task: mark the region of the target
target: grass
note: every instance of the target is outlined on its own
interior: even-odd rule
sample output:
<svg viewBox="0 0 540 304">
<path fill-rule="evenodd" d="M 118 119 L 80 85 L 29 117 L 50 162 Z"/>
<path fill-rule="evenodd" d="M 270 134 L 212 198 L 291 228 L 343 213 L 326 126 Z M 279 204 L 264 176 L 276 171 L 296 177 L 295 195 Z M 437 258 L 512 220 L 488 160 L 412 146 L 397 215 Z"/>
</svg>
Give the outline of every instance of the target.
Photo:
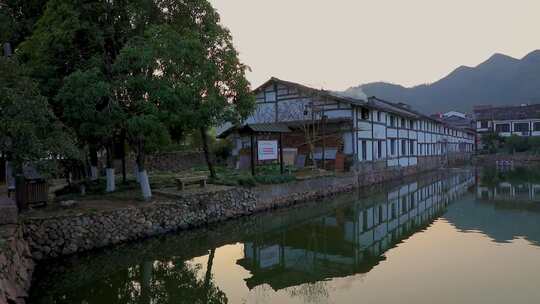
<svg viewBox="0 0 540 304">
<path fill-rule="evenodd" d="M 256 176 L 252 176 L 250 171 L 245 171 L 232 169 L 225 166 L 216 166 L 216 170 L 217 178 L 213 178 L 209 179 L 209 183 L 217 185 L 233 186 L 252 187 L 263 184 L 280 184 L 295 181 L 294 168 L 287 166 L 284 175 L 280 175 L 280 168 L 279 164 L 266 164 L 257 166 Z M 106 186 L 106 179 L 103 177 L 94 182 L 87 183 L 85 196 L 80 195 L 80 189 L 77 185 L 70 187 L 67 186 L 56 191 L 56 201 L 75 200 L 81 201 L 86 200 L 127 201 L 143 201 L 138 185 L 133 176 L 128 176 L 127 183 L 122 183 L 121 177 L 117 175 L 116 184 L 116 191 L 111 193 L 105 192 Z M 150 183 L 152 189 L 172 188 L 176 187 L 175 178 L 181 175 L 210 175 L 206 166 L 196 166 L 189 170 L 182 172 L 161 172 L 157 171 L 150 174 Z"/>
</svg>

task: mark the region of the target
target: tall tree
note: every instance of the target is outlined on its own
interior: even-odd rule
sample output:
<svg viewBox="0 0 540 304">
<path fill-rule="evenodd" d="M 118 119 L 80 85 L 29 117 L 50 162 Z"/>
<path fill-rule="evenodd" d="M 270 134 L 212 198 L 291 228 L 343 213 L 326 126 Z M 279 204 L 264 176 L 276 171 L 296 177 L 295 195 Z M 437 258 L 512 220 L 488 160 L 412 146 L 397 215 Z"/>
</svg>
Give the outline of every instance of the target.
<svg viewBox="0 0 540 304">
<path fill-rule="evenodd" d="M 27 164 L 40 165 L 50 162 L 50 159 L 55 159 L 59 157 L 78 157 L 76 146 L 69 133 L 49 109 L 46 98 L 40 95 L 36 84 L 32 79 L 25 75 L 25 70 L 14 57 L 8 58 L 2 57 L 0 61 L 0 150 L 8 154 L 9 160 L 14 166 L 14 171 L 18 174 L 22 173 L 23 166 Z"/>
<path fill-rule="evenodd" d="M 111 88 L 101 71 L 97 68 L 93 68 L 85 71 L 78 70 L 66 77 L 63 85 L 56 97 L 56 102 L 60 105 L 63 110 L 62 116 L 65 122 L 75 130 L 80 143 L 82 145 L 88 146 L 90 154 L 91 176 L 93 180 L 97 179 L 97 157 L 96 152 L 101 143 L 111 142 L 115 132 L 110 131 L 118 129 L 118 123 L 122 117 L 121 113 L 114 103 L 110 103 L 108 100 L 111 93 Z M 112 191 L 110 183 L 108 191 Z"/>
<path fill-rule="evenodd" d="M 104 114 L 114 112 L 115 107 L 110 94 L 94 96 L 103 92 L 103 84 L 109 85 L 113 81 L 112 65 L 121 48 L 130 38 L 138 34 L 155 15 L 157 11 L 156 4 L 149 0 L 137 0 L 133 1 L 123 0 L 107 1 L 65 0 L 49 0 L 43 14 L 37 23 L 31 37 L 20 46 L 21 57 L 32 67 L 32 76 L 39 81 L 42 94 L 48 98 L 55 113 L 62 119 L 74 124 L 75 130 L 82 131 L 84 141 L 90 140 L 90 161 L 95 167 L 97 146 L 104 146 L 106 151 L 107 191 L 114 191 L 115 183 L 112 155 L 114 134 L 121 132 L 114 128 L 115 124 L 109 122 L 103 125 L 109 129 L 104 137 L 103 129 L 95 124 L 98 120 L 81 125 L 73 115 L 64 116 L 64 107 L 68 108 L 68 115 L 77 111 L 89 111 L 88 106 L 76 100 L 80 97 L 84 102 L 93 97 L 100 99 L 89 102 L 97 107 L 92 112 Z M 77 90 L 87 76 L 94 81 L 97 73 L 100 75 L 99 83 L 90 83 L 99 87 L 90 87 L 84 90 L 86 96 L 77 96 Z M 79 129 L 92 124 L 95 128 Z M 74 98 L 65 98 L 71 94 Z"/>
</svg>

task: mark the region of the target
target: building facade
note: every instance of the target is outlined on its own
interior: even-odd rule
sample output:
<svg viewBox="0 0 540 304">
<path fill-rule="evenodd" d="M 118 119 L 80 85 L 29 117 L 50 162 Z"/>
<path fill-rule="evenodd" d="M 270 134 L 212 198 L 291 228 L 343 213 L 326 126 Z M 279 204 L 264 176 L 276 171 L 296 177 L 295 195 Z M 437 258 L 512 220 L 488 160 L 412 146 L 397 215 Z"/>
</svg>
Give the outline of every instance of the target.
<svg viewBox="0 0 540 304">
<path fill-rule="evenodd" d="M 495 133 L 502 137 L 508 137 L 512 135 L 525 136 L 540 136 L 540 104 L 534 105 L 511 106 L 501 107 L 493 107 L 489 106 L 483 107 L 476 107 L 474 111 L 476 122 L 476 130 L 479 136 L 489 133 Z"/>
<path fill-rule="evenodd" d="M 380 167 L 404 167 L 415 166 L 429 158 L 444 158 L 454 155 L 469 155 L 474 149 L 475 136 L 474 131 L 468 129 L 452 127 L 441 120 L 421 114 L 404 104 L 398 104 L 372 97 L 363 100 L 341 96 L 335 93 L 308 87 L 295 83 L 272 78 L 254 91 L 257 101 L 255 111 L 244 124 L 286 124 L 292 131 L 283 141 L 283 146 L 300 156 L 309 152 L 302 130 L 316 131 L 318 135 L 314 143 L 316 155 L 324 154 L 325 160 L 342 155 L 352 164 L 365 165 Z M 250 145 L 250 140 L 235 133 L 233 126 L 228 126 L 220 133 L 232 139 L 235 145 L 235 154 Z"/>
</svg>

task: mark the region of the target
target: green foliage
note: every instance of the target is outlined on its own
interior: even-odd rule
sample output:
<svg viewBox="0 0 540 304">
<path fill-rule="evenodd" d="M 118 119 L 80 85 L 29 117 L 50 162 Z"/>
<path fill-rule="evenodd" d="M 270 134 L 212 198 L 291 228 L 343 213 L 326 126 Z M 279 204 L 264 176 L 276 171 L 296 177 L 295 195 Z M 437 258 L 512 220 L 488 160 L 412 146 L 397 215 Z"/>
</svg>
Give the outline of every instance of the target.
<svg viewBox="0 0 540 304">
<path fill-rule="evenodd" d="M 232 154 L 233 145 L 232 144 L 229 140 L 225 140 L 223 139 L 221 140 L 217 140 L 214 145 L 213 144 L 212 150 L 214 154 L 217 159 L 223 162 L 227 160 Z"/>
<path fill-rule="evenodd" d="M 256 181 L 252 176 L 248 175 L 242 175 L 237 178 L 237 183 L 241 186 L 249 187 L 253 187 L 256 186 Z"/>
<path fill-rule="evenodd" d="M 84 142 L 96 142 L 104 138 L 110 138 L 114 133 L 110 132 L 121 118 L 121 111 L 115 104 L 107 102 L 111 89 L 109 84 L 100 70 L 96 68 L 87 70 L 78 70 L 66 77 L 63 85 L 56 97 L 56 101 L 63 108 L 63 120 L 75 130 L 80 140 Z"/>
<path fill-rule="evenodd" d="M 19 48 L 20 57 L 31 67 L 32 76 L 38 81 L 41 94 L 47 98 L 55 114 L 76 132 L 80 146 L 97 141 L 110 145 L 110 139 L 118 134 L 127 134 L 132 149 L 138 152 L 138 161 L 144 160 L 144 153 L 154 151 L 168 146 L 172 138 L 177 142 L 188 134 L 193 134 L 228 121 L 236 122 L 248 117 L 254 106 L 254 97 L 245 76 L 247 67 L 240 62 L 229 31 L 219 24 L 219 16 L 208 0 L 172 1 L 123 0 L 115 1 L 49 0 L 31 35 Z M 220 156 L 228 153 L 228 149 L 220 144 L 217 151 Z"/>
<path fill-rule="evenodd" d="M 14 59 L 2 57 L 0 63 L 0 150 L 8 153 L 19 171 L 25 163 L 43 161 L 51 157 L 78 157 L 77 151 L 71 137 L 49 109 L 46 98 L 40 95 L 36 83 L 26 76 L 23 67 Z"/>
<path fill-rule="evenodd" d="M 505 139 L 505 146 L 507 150 L 509 153 L 522 152 L 527 151 L 529 147 L 527 138 L 515 135 L 511 135 L 511 136 Z"/>
<path fill-rule="evenodd" d="M 528 143 L 530 151 L 535 154 L 540 154 L 540 137 L 531 137 L 529 138 L 528 139 Z"/>
<path fill-rule="evenodd" d="M 10 42 L 15 50 L 19 43 L 23 41 L 25 37 L 30 35 L 37 20 L 42 14 L 48 0 L 3 0 L 0 4 L 0 30 L 0 42 Z"/>
<path fill-rule="evenodd" d="M 481 137 L 482 145 L 486 148 L 489 153 L 496 153 L 500 144 L 501 140 L 502 141 L 501 137 L 499 137 L 497 133 L 493 132 L 489 132 L 491 133 L 486 134 Z"/>
</svg>

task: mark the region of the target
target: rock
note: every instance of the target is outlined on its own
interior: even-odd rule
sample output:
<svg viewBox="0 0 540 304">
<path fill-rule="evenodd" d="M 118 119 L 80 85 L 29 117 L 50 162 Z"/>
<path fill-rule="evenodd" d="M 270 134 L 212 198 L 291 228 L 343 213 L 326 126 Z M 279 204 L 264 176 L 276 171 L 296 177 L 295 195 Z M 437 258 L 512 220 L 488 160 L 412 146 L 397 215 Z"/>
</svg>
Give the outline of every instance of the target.
<svg viewBox="0 0 540 304">
<path fill-rule="evenodd" d="M 61 207 L 67 208 L 71 207 L 75 207 L 77 204 L 78 203 L 74 200 L 65 200 L 67 201 L 62 201 L 59 203 Z"/>
</svg>

